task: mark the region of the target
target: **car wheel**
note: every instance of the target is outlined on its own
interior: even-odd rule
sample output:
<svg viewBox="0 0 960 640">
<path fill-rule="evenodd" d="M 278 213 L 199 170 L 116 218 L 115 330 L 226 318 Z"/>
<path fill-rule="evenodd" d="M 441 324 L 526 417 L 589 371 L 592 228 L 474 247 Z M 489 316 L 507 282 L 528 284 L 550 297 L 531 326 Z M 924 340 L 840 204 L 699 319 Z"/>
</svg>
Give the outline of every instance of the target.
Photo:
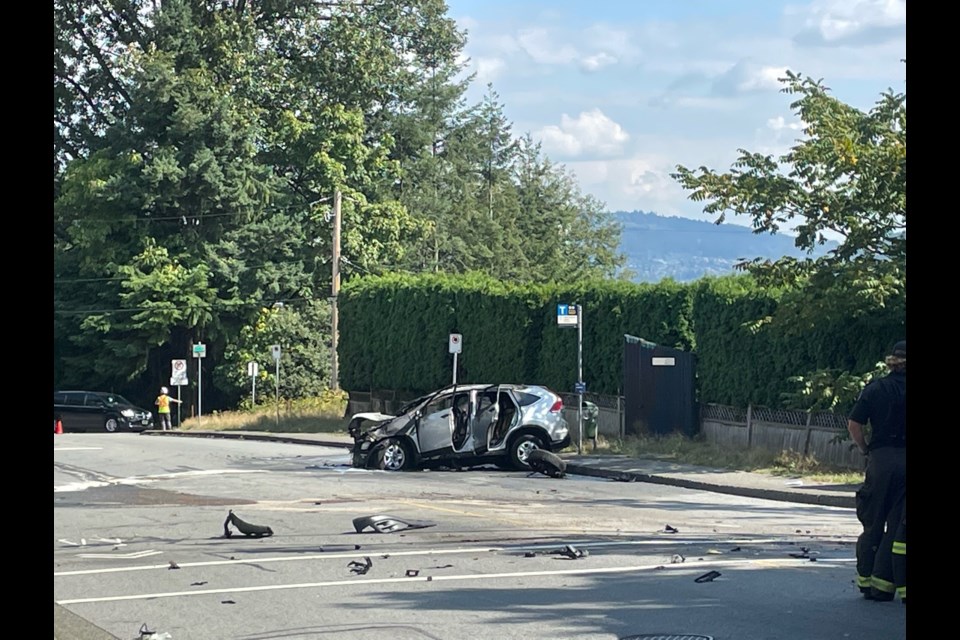
<svg viewBox="0 0 960 640">
<path fill-rule="evenodd" d="M 407 446 L 400 440 L 395 438 L 391 438 L 378 449 L 376 458 L 377 462 L 377 468 L 388 471 L 400 471 L 409 469 L 411 466 L 411 458 Z"/>
<path fill-rule="evenodd" d="M 105 421 L 104 427 L 106 431 L 112 433 L 117 431 L 119 424 L 117 419 L 113 417 L 108 417 Z"/>
<path fill-rule="evenodd" d="M 521 470 L 526 470 L 530 468 L 527 462 L 527 458 L 532 450 L 543 448 L 541 440 L 536 436 L 529 434 L 524 434 L 513 440 L 509 450 L 511 463 L 514 469 Z"/>
</svg>

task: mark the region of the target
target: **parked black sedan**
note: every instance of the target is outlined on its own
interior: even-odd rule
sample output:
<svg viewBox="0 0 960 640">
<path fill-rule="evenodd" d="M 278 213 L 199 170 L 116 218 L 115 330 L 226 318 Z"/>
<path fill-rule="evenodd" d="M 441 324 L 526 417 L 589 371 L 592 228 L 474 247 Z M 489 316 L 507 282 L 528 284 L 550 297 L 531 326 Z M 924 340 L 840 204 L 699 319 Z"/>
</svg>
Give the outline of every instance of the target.
<svg viewBox="0 0 960 640">
<path fill-rule="evenodd" d="M 61 421 L 63 432 L 101 431 L 106 432 L 137 432 L 153 428 L 153 412 L 136 406 L 128 400 L 116 394 L 92 391 L 54 391 L 54 421 Z"/>
</svg>

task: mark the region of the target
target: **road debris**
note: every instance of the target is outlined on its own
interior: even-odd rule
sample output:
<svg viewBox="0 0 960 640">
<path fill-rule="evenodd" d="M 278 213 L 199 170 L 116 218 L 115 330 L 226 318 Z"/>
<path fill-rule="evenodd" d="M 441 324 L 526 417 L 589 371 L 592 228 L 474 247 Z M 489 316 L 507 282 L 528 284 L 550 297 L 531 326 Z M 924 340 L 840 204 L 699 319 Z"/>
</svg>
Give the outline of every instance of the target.
<svg viewBox="0 0 960 640">
<path fill-rule="evenodd" d="M 372 528 L 374 532 L 381 533 L 390 533 L 407 529 L 416 529 L 436 526 L 436 523 L 420 521 L 407 521 L 391 515 L 373 515 L 353 519 L 353 525 L 357 533 L 364 532 L 365 529 Z"/>
<path fill-rule="evenodd" d="M 678 533 L 679 530 L 675 528 L 668 524 L 666 526 L 665 524 L 664 532 L 669 533 Z"/>
<path fill-rule="evenodd" d="M 207 584 L 207 581 L 200 581 L 196 582 L 192 582 L 190 586 L 201 586 Z"/>
<path fill-rule="evenodd" d="M 723 575 L 719 572 L 715 571 L 710 571 L 696 578 L 695 582 L 699 583 L 710 582 Z"/>
<path fill-rule="evenodd" d="M 527 464 L 532 470 L 531 475 L 538 473 L 554 478 L 564 478 L 566 470 L 566 462 L 550 451 L 538 448 L 531 451 L 527 458 Z"/>
<path fill-rule="evenodd" d="M 169 569 L 171 570 L 180 569 L 179 565 L 175 562 L 170 560 L 168 568 Z"/>
<path fill-rule="evenodd" d="M 415 569 L 409 569 L 407 570 L 406 571 L 406 577 L 417 577 L 419 574 L 419 570 Z"/>
<path fill-rule="evenodd" d="M 230 510 L 224 524 L 224 537 L 229 538 L 233 535 L 229 527 L 231 524 L 237 528 L 242 535 L 249 537 L 257 537 L 272 536 L 274 532 L 271 528 L 267 526 L 255 525 L 244 521 L 238 517 Z"/>
<path fill-rule="evenodd" d="M 589 551 L 575 548 L 571 545 L 567 545 L 560 549 L 555 551 L 552 553 L 562 555 L 570 559 L 577 559 L 587 557 L 589 556 Z"/>
<path fill-rule="evenodd" d="M 672 564 L 676 564 L 685 562 L 685 558 L 683 555 L 679 554 L 674 554 L 671 558 L 671 562 Z"/>
<path fill-rule="evenodd" d="M 367 573 L 373 565 L 372 560 L 368 557 L 364 557 L 364 562 L 352 561 L 347 565 L 353 573 L 357 575 L 363 575 Z"/>
<path fill-rule="evenodd" d="M 149 630 L 146 623 L 143 623 L 139 630 L 139 637 L 135 640 L 171 640 L 172 636 L 166 632 L 158 632 Z"/>
</svg>

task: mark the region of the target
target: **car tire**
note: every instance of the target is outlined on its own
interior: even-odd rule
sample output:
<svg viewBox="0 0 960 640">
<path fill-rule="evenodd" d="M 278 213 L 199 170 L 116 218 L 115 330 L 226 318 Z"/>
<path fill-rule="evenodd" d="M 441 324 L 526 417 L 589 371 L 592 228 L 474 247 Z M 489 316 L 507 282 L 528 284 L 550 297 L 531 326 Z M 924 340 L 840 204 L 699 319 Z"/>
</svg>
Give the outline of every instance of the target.
<svg viewBox="0 0 960 640">
<path fill-rule="evenodd" d="M 524 434 L 514 439 L 511 443 L 509 449 L 510 462 L 513 468 L 517 470 L 530 470 L 530 466 L 525 461 L 531 450 L 543 448 L 542 441 L 538 437 L 531 434 Z"/>
<path fill-rule="evenodd" d="M 376 468 L 387 471 L 402 471 L 409 470 L 412 466 L 412 457 L 408 447 L 402 440 L 395 438 L 391 438 L 378 448 L 376 455 Z"/>
<path fill-rule="evenodd" d="M 107 417 L 104 424 L 105 431 L 112 433 L 117 431 L 119 427 L 119 421 L 114 417 Z"/>
</svg>

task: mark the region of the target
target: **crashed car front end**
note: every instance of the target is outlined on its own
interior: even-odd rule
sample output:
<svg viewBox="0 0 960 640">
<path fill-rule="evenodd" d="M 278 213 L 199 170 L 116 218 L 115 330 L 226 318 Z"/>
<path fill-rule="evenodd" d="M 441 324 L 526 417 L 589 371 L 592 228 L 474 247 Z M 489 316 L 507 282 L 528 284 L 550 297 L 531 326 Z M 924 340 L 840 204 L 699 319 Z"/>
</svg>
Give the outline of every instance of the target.
<svg viewBox="0 0 960 640">
<path fill-rule="evenodd" d="M 357 468 L 368 468 L 375 443 L 384 437 L 383 430 L 384 426 L 397 418 L 397 416 L 374 412 L 357 413 L 351 418 L 348 428 L 349 435 L 355 440 L 351 450 L 352 458 L 352 465 Z"/>
</svg>

